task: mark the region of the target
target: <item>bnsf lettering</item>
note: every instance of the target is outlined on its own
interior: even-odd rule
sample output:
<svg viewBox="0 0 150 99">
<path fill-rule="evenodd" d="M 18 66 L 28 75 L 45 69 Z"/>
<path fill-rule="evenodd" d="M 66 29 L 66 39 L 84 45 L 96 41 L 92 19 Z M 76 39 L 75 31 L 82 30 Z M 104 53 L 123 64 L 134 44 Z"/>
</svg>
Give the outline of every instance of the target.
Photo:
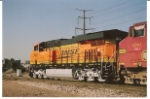
<svg viewBox="0 0 150 99">
<path fill-rule="evenodd" d="M 65 55 L 76 54 L 78 51 L 78 49 L 72 49 L 68 50 L 63 50 L 61 51 L 61 55 Z"/>
</svg>

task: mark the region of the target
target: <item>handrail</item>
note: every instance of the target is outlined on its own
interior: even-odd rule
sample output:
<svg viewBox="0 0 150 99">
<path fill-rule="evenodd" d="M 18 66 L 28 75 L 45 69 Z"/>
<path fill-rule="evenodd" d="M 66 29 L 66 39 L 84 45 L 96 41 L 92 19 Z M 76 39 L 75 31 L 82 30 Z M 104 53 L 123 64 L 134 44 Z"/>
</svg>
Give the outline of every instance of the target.
<svg viewBox="0 0 150 99">
<path fill-rule="evenodd" d="M 109 59 L 105 65 L 105 69 L 106 71 L 106 66 L 108 63 L 116 53 L 116 50 L 113 55 L 112 55 L 110 59 L 109 57 Z"/>
</svg>

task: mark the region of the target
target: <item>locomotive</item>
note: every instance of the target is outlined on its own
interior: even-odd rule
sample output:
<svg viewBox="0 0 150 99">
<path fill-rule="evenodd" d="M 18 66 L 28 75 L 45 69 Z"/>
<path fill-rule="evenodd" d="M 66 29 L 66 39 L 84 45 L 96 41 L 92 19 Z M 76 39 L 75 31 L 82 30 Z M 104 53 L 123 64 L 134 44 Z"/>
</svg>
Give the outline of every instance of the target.
<svg viewBox="0 0 150 99">
<path fill-rule="evenodd" d="M 41 42 L 35 45 L 33 50 L 30 55 L 30 65 L 29 76 L 38 78 L 59 77 L 73 78 L 73 79 L 81 81 L 90 81 L 107 82 L 112 83 L 118 81 L 121 83 L 140 84 L 146 84 L 146 77 L 147 79 L 146 70 L 146 36 L 147 30 L 146 32 L 147 22 L 142 22 L 132 25 L 134 26 L 129 27 L 129 33 L 127 32 L 116 29 L 102 31 L 74 36 L 70 39 L 66 39 L 64 38 L 53 40 Z"/>
<path fill-rule="evenodd" d="M 121 79 L 126 83 L 131 84 L 136 84 L 147 85 L 147 22 L 145 21 L 146 22 L 142 22 L 136 23 L 129 27 L 129 32 L 127 37 L 119 43 L 119 65 L 122 72 L 123 73 L 119 75 L 122 75 Z"/>
</svg>

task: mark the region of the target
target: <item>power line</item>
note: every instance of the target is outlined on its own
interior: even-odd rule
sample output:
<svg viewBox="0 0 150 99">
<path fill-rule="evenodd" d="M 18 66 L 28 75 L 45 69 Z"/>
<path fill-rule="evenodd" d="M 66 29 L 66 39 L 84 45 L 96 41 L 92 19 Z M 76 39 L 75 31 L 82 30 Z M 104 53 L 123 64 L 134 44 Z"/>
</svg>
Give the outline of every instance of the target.
<svg viewBox="0 0 150 99">
<path fill-rule="evenodd" d="M 124 21 L 117 23 L 109 25 L 101 26 L 104 27 L 108 27 L 114 25 L 112 26 L 116 25 L 120 25 L 121 23 L 125 23 L 130 21 L 137 20 L 141 18 L 143 18 L 143 16 L 141 17 L 139 17 L 135 19 L 135 18 L 130 20 Z M 98 28 L 102 28 L 100 27 L 95 27 Z"/>
<path fill-rule="evenodd" d="M 114 12 L 124 9 L 127 7 L 130 7 L 130 10 L 132 6 L 133 7 L 137 6 L 137 4 L 142 4 L 142 2 L 145 3 L 143 2 L 144 1 L 140 2 L 135 3 L 132 5 L 121 8 L 113 11 Z M 102 14 L 103 15 L 107 14 L 106 15 L 108 14 L 106 13 L 110 14 L 110 12 L 107 12 Z M 101 13 L 100 12 L 100 14 L 101 14 Z"/>
<path fill-rule="evenodd" d="M 124 4 L 128 2 L 128 1 L 132 1 L 131 0 L 127 0 L 127 1 L 117 4 L 108 8 L 103 9 L 95 12 L 93 13 L 89 13 L 92 14 L 99 12 L 105 11 L 111 8 L 114 8 L 120 6 L 122 4 Z"/>
<path fill-rule="evenodd" d="M 107 20 L 104 20 L 100 22 L 96 23 L 96 24 L 105 22 L 109 22 L 115 19 L 117 19 L 128 16 L 129 15 L 133 14 L 146 9 L 147 8 L 142 8 L 144 9 L 137 10 L 133 12 L 128 13 L 117 17 Z"/>
</svg>

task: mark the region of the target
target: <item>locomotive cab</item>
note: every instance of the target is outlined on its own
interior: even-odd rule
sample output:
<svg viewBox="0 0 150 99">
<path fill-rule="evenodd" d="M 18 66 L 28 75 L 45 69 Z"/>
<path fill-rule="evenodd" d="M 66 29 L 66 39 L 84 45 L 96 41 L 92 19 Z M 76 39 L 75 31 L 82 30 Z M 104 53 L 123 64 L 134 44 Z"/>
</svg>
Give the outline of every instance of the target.
<svg viewBox="0 0 150 99">
<path fill-rule="evenodd" d="M 36 65 L 39 66 L 37 65 L 41 63 L 40 60 L 41 56 L 42 58 L 42 54 L 40 53 L 44 52 L 45 47 L 45 43 L 44 42 L 40 42 L 42 43 L 39 43 L 35 45 L 34 46 L 33 50 L 30 55 L 30 64 L 32 65 Z"/>
</svg>

